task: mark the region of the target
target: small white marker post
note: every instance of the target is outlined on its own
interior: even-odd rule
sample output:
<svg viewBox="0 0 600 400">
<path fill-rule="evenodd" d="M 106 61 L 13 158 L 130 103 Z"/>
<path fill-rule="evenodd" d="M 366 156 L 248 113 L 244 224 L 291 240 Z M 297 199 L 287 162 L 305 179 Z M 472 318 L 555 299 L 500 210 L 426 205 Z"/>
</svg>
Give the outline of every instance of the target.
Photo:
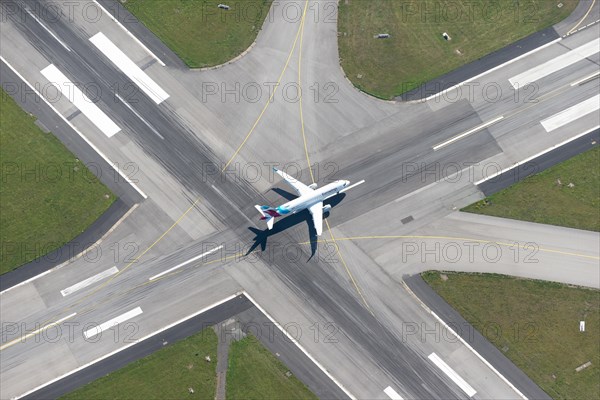
<svg viewBox="0 0 600 400">
<path fill-rule="evenodd" d="M 579 328 L 580 332 L 584 332 L 585 330 L 585 321 L 580 321 L 580 323 Z"/>
</svg>

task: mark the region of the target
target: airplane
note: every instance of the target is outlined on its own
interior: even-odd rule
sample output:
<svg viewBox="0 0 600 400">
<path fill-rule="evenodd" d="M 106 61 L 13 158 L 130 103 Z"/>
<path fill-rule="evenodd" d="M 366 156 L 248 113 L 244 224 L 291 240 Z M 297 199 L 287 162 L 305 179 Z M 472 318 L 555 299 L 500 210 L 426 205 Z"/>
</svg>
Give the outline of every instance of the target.
<svg viewBox="0 0 600 400">
<path fill-rule="evenodd" d="M 328 184 L 318 189 L 316 183 L 307 186 L 294 178 L 275 168 L 272 169 L 283 178 L 288 184 L 292 186 L 297 193 L 299 197 L 275 208 L 257 205 L 255 207 L 261 215 L 261 220 L 265 220 L 270 231 L 273 227 L 275 218 L 294 214 L 303 210 L 308 209 L 312 216 L 315 229 L 318 237 L 322 234 L 323 214 L 327 212 L 331 209 L 331 205 L 324 205 L 323 201 L 345 191 L 364 183 L 364 180 L 351 185 L 348 180 L 338 180 Z"/>
</svg>

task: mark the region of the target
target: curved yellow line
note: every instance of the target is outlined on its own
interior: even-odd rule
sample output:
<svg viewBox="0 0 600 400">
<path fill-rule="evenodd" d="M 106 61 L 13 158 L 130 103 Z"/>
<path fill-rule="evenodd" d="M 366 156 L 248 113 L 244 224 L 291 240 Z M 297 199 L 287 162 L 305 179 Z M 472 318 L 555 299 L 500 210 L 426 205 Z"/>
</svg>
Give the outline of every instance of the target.
<svg viewBox="0 0 600 400">
<path fill-rule="evenodd" d="M 593 0 L 591 5 L 590 7 L 584 16 L 571 30 L 567 32 L 567 35 L 571 34 L 587 17 L 591 11 L 596 1 L 597 0 Z"/>
</svg>

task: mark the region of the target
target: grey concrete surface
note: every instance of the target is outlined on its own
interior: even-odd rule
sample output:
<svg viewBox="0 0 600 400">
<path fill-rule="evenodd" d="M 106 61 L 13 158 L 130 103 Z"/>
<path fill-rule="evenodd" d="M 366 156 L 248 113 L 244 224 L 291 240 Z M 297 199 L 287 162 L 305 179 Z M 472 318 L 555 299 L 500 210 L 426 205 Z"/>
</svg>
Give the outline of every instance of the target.
<svg viewBox="0 0 600 400">
<path fill-rule="evenodd" d="M 464 257 L 452 265 L 457 269 L 502 273 L 575 283 L 598 281 L 598 234 L 494 219 L 474 218 L 453 211 L 484 196 L 474 183 L 490 173 L 489 165 L 502 169 L 598 125 L 598 115 L 590 114 L 548 134 L 538 122 L 598 93 L 598 81 L 570 86 L 597 69 L 598 54 L 538 81 L 535 93 L 511 90 L 507 79 L 599 36 L 593 26 L 477 79 L 478 91 L 443 94 L 421 104 L 401 104 L 371 99 L 350 86 L 338 64 L 336 22 L 307 13 L 303 31 L 300 21 L 285 19 L 279 8 L 264 25 L 251 52 L 235 62 L 210 71 L 186 71 L 141 28 L 134 30 L 167 64 L 162 67 L 105 14 L 92 22 L 77 9 L 73 19 L 43 20 L 69 51 L 32 18 L 7 13 L 0 26 L 3 43 L 0 54 L 29 82 L 42 88 L 49 84 L 39 71 L 52 62 L 75 82 L 98 85 L 97 103 L 123 130 L 108 139 L 63 97 L 51 104 L 114 163 L 134 165 L 136 184 L 148 197 L 97 248 L 42 277 L 0 294 L 3 330 L 0 370 L 0 396 L 16 397 L 124 346 L 125 322 L 95 342 L 83 338 L 84 327 L 104 322 L 139 306 L 144 312 L 132 319 L 139 339 L 244 289 L 281 326 L 300 328 L 297 343 L 354 398 L 388 398 L 383 391 L 389 385 L 405 398 L 463 398 L 467 395 L 427 358 L 434 351 L 478 391 L 474 398 L 518 398 L 518 394 L 464 345 L 406 335 L 407 322 L 433 331 L 438 323 L 402 285 L 402 276 L 432 268 L 448 268 L 447 259 L 435 262 L 435 243 L 441 248 L 458 237 L 488 242 L 518 242 L 522 258 L 515 263 L 507 251 L 500 262 L 492 263 L 481 254 L 471 262 Z M 306 213 L 279 221 L 272 232 L 265 232 L 252 205 L 280 203 L 282 196 L 271 188 L 289 190 L 269 172 L 275 163 L 298 169 L 304 182 L 310 183 L 307 154 L 319 185 L 333 179 L 367 180 L 362 185 L 335 200 L 322 239 L 311 244 Z M 171 96 L 158 106 L 139 90 L 127 91 L 132 82 L 90 44 L 89 37 L 102 31 Z M 73 339 L 53 343 L 44 331 L 19 341 L 19 336 L 72 314 Z M 256 103 L 240 95 L 208 95 L 206 88 L 266 87 L 280 81 L 271 103 L 265 89 Z M 40 102 L 39 120 L 66 142 L 78 143 L 76 132 L 54 123 L 53 111 Z M 60 290 L 116 266 L 119 273 L 71 295 L 62 297 Z M 286 361 L 313 388 L 319 385 L 308 356 L 300 362 L 293 356 Z M 500 116 L 505 118 L 438 150 L 433 147 Z M 219 246 L 224 247 L 155 280 L 150 278 Z M 285 90 L 286 85 L 303 87 L 302 119 L 299 102 Z M 531 381 L 518 381 L 518 390 L 529 395 L 539 390 Z M 310 1 L 307 5 L 323 12 L 335 1 Z M 434 254 L 423 262 L 421 240 L 434 247 Z M 524 263 L 531 260 L 531 240 L 537 244 L 540 263 Z M 501 92 L 497 98 L 480 89 L 492 85 Z M 17 2 L 17 11 L 31 7 L 34 2 Z M 115 99 L 115 87 L 132 108 Z M 417 252 L 404 259 L 410 244 Z M 81 144 L 74 151 L 91 152 Z M 324 397 L 340 392 L 325 390 Z M 306 3 L 289 1 L 290 7 Z M 36 101 L 32 94 L 24 103 Z"/>
</svg>

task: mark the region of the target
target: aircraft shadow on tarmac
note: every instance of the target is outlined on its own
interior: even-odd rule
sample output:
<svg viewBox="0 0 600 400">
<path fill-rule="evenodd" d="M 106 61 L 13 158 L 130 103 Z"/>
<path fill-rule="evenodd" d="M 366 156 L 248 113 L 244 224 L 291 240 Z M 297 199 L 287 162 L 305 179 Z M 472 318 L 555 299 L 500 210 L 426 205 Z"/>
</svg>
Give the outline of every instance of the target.
<svg viewBox="0 0 600 400">
<path fill-rule="evenodd" d="M 268 238 L 303 222 L 307 223 L 311 248 L 311 254 L 307 262 L 313 257 L 317 250 L 318 240 L 315 229 L 312 222 L 312 217 L 307 209 L 300 212 L 278 220 L 276 222 L 271 230 L 267 229 L 261 230 L 254 227 L 247 227 L 251 232 L 255 234 L 254 242 L 246 254 L 247 255 L 251 253 L 260 245 L 261 251 L 265 251 Z M 331 205 L 332 209 L 340 203 L 345 198 L 346 194 L 342 193 L 323 201 L 324 205 Z M 279 188 L 271 189 L 289 201 L 298 196 Z M 324 213 L 324 218 L 328 217 L 330 212 Z"/>
</svg>

